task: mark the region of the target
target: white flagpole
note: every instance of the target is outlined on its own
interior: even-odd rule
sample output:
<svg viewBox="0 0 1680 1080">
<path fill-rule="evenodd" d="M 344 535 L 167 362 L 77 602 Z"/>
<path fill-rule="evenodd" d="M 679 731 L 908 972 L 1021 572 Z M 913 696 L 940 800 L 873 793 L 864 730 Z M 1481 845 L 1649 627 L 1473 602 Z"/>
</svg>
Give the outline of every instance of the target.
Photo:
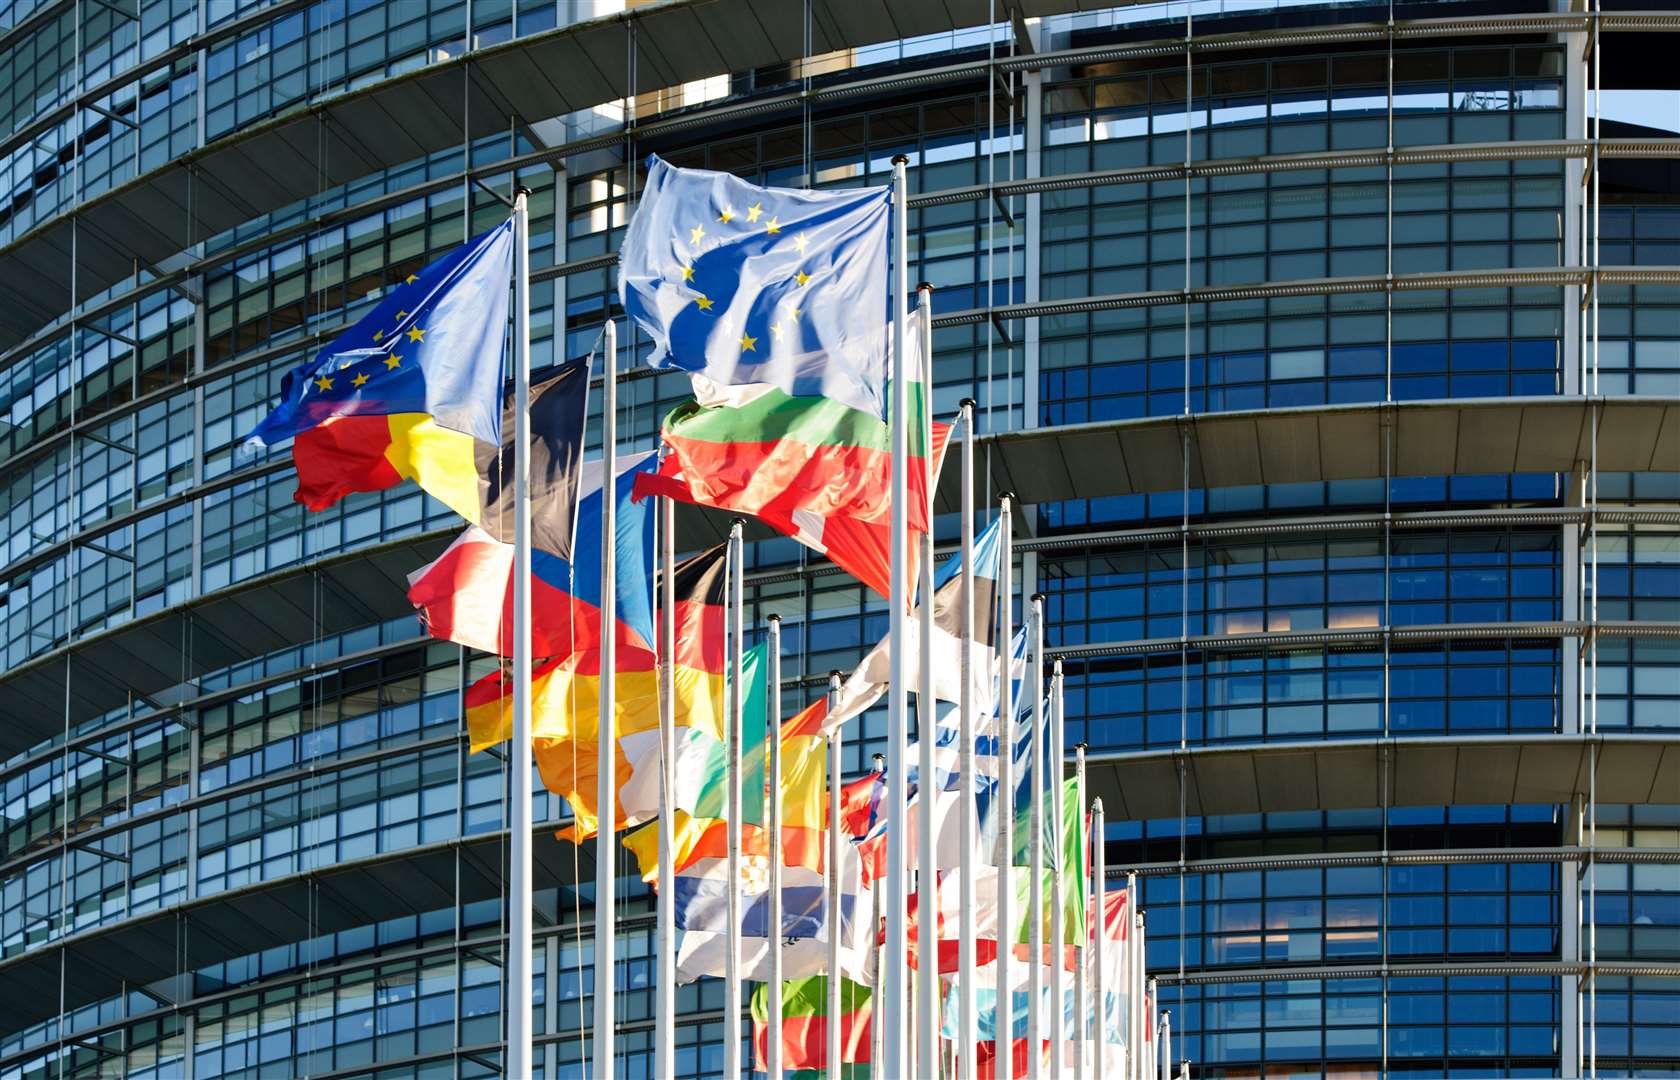
<svg viewBox="0 0 1680 1080">
<path fill-rule="evenodd" d="M 920 964 L 917 980 L 918 1020 L 916 1044 L 919 1076 L 938 1077 L 937 1057 L 938 967 L 938 882 L 934 808 L 940 794 L 934 773 L 934 745 L 937 705 L 934 699 L 932 649 L 935 607 L 933 592 L 934 570 L 931 405 L 925 396 L 931 392 L 932 286 L 918 285 L 921 339 L 918 350 L 924 399 L 919 418 L 926 465 L 924 480 L 924 510 L 927 528 L 921 537 L 920 584 L 918 730 L 921 804 L 918 816 L 920 857 L 918 868 L 919 946 Z"/>
<path fill-rule="evenodd" d="M 908 727 L 907 614 L 909 596 L 908 497 L 908 379 L 906 328 L 907 236 L 907 156 L 899 155 L 893 158 L 893 265 L 890 279 L 892 352 L 890 420 L 891 429 L 890 652 L 887 789 L 886 801 L 890 817 L 887 830 L 885 962 L 880 980 L 884 1049 L 891 1060 L 880 1065 L 883 1076 L 906 1076 L 906 1048 L 910 1033 L 905 1014 L 908 1001 L 906 899 L 907 880 L 906 791 L 906 739 Z"/>
<path fill-rule="evenodd" d="M 1133 1047 L 1132 1059 L 1135 1080 L 1147 1080 L 1145 1065 L 1145 1018 L 1146 1014 L 1143 941 L 1144 919 L 1140 903 L 1132 907 L 1131 962 L 1131 983 L 1132 987 L 1131 1020 Z"/>
<path fill-rule="evenodd" d="M 725 1080 L 738 1080 L 742 1076 L 741 1043 L 742 988 L 741 954 L 742 936 L 740 892 L 741 872 L 741 820 L 743 808 L 741 766 L 744 704 L 743 669 L 744 629 L 744 522 L 737 518 L 730 528 L 728 554 L 728 632 L 730 655 L 730 684 L 726 739 L 728 817 L 726 827 L 728 884 L 724 1011 L 723 1015 L 724 1071 Z"/>
<path fill-rule="evenodd" d="M 1051 832 L 1049 852 L 1052 856 L 1050 900 L 1051 907 L 1050 1026 L 1052 1052 L 1049 1073 L 1052 1080 L 1061 1080 L 1066 1033 L 1064 1000 L 1066 932 L 1063 899 L 1071 869 L 1066 864 L 1066 827 L 1062 789 L 1065 774 L 1063 688 L 1062 664 L 1059 658 L 1054 661 L 1051 685 L 1052 701 L 1047 799 L 1049 803 Z M 1044 634 L 1041 625 L 1040 642 Z"/>
<path fill-rule="evenodd" d="M 1085 935 L 1076 943 L 1076 965 L 1074 971 L 1073 1034 L 1072 1041 L 1075 1048 L 1074 1071 L 1075 1080 L 1085 1080 L 1085 1066 L 1088 1031 L 1086 1004 L 1086 963 L 1090 954 L 1089 935 L 1091 920 L 1091 898 L 1096 894 L 1088 892 L 1085 908 L 1087 926 Z M 1085 743 L 1081 742 L 1075 745 L 1076 802 L 1077 812 L 1083 815 L 1086 805 L 1085 798 L 1086 784 Z M 1069 883 L 1076 881 L 1085 884 L 1085 860 L 1091 838 L 1087 835 L 1081 847 L 1078 864 L 1067 869 Z M 1058 711 L 1064 709 L 1063 699 L 1061 661 L 1057 660 L 1058 686 Z"/>
<path fill-rule="evenodd" d="M 513 605 L 513 686 L 509 805 L 510 842 L 509 943 L 506 957 L 508 1050 L 505 1065 L 510 1075 L 533 1076 L 532 975 L 533 924 L 532 915 L 532 766 L 532 662 L 530 588 L 532 560 L 529 494 L 530 422 L 529 234 L 528 189 L 516 188 L 514 210 L 515 240 L 513 367 L 515 390 L 514 480 L 515 522 Z"/>
<path fill-rule="evenodd" d="M 1014 758 L 1016 742 L 1016 710 L 1013 679 L 1013 540 L 1012 496 L 1004 493 L 998 501 L 1001 525 L 998 598 L 999 638 L 1002 653 L 998 721 L 999 755 L 999 780 L 996 797 L 998 940 L 994 1010 L 994 1071 L 998 1080 L 1013 1080 L 1013 995 L 1014 933 L 1012 916 L 1015 798 Z M 963 1048 L 971 1058 L 976 1054 L 976 1043 Z"/>
<path fill-rule="evenodd" d="M 604 347 L 602 417 L 602 496 L 600 669 L 598 723 L 597 855 L 595 913 L 594 1076 L 599 1080 L 613 1080 L 615 1015 L 616 758 L 615 657 L 616 601 L 616 324 L 609 318 L 604 329 Z"/>
<path fill-rule="evenodd" d="M 1104 840 L 1105 813 L 1102 801 L 1099 797 L 1092 803 L 1093 884 L 1095 941 L 1093 971 L 1093 987 L 1096 1047 L 1094 1057 L 1094 1080 L 1106 1080 L 1107 1021 L 1104 966 L 1109 946 L 1106 935 L 1105 920 L 1106 876 L 1106 846 Z"/>
<path fill-rule="evenodd" d="M 661 766 L 661 810 L 659 832 L 659 893 L 657 901 L 656 1076 L 661 1080 L 675 1080 L 675 972 L 674 879 L 674 722 L 675 590 L 675 500 L 666 497 L 661 501 L 661 620 L 659 710 Z"/>
<path fill-rule="evenodd" d="M 826 1070 L 829 1077 L 840 1078 L 842 1066 L 842 1052 L 840 1035 L 841 999 L 840 942 L 842 930 L 840 865 L 843 841 L 841 836 L 842 736 L 837 727 L 828 739 L 828 771 L 829 793 L 827 860 L 828 903 L 827 908 L 827 985 Z M 830 671 L 828 686 L 828 707 L 832 712 L 837 706 L 841 683 L 841 672 Z"/>
<path fill-rule="evenodd" d="M 765 724 L 767 745 L 767 786 L 765 816 L 767 826 L 769 858 L 766 931 L 767 935 L 767 1013 L 769 1020 L 767 1032 L 766 1063 L 769 1077 L 782 1077 L 782 978 L 781 974 L 782 878 L 781 796 L 782 772 L 780 729 L 780 687 L 781 615 L 771 613 L 768 617 L 768 662 Z"/>
<path fill-rule="evenodd" d="M 1127 1080 L 1142 1080 L 1138 1065 L 1141 1049 L 1138 1039 L 1139 1026 L 1136 1019 L 1139 1002 L 1137 974 L 1138 914 L 1140 902 L 1139 880 L 1134 872 L 1127 875 L 1127 895 L 1123 968 L 1124 987 L 1122 991 L 1123 1017 Z"/>
<path fill-rule="evenodd" d="M 1044 943 L 1043 921 L 1044 865 L 1043 829 L 1044 797 L 1046 778 L 1044 739 L 1045 730 L 1043 660 L 1042 594 L 1031 596 L 1030 622 L 1031 650 L 1028 684 L 1032 693 L 1031 778 L 1029 838 L 1030 885 L 1028 897 L 1030 915 L 1029 946 L 1031 961 L 1028 972 L 1028 1078 L 1036 1080 L 1041 1076 L 1043 1029 L 1041 1025 L 1041 995 L 1043 987 Z"/>
<path fill-rule="evenodd" d="M 1148 979 L 1147 984 L 1146 999 L 1148 1003 L 1145 1023 L 1149 1024 L 1149 1031 L 1153 1037 L 1159 1030 L 1158 987 L 1156 979 Z M 1159 1052 L 1160 1048 L 1157 1043 L 1150 1055 L 1147 1064 L 1147 1080 L 1158 1080 L 1159 1066 L 1162 1059 Z"/>
<path fill-rule="evenodd" d="M 972 651 L 974 639 L 973 493 L 975 400 L 965 398 L 960 404 L 964 436 L 961 454 L 961 503 L 959 769 L 961 827 L 959 880 L 960 904 L 958 976 L 960 1069 L 972 1076 L 974 1048 L 978 1038 L 975 974 L 976 960 L 975 912 L 977 905 L 975 853 L 978 828 L 975 765 L 976 728 L 972 688 Z"/>
<path fill-rule="evenodd" d="M 883 916 L 882 884 L 878 880 L 870 890 L 871 896 L 870 948 L 873 952 L 875 961 L 873 982 L 871 988 L 872 1019 L 871 1032 L 871 1069 L 872 1073 L 885 1062 L 883 1009 L 883 951 L 880 944 L 880 932 Z M 877 774 L 885 773 L 886 765 L 885 755 L 877 753 L 872 755 L 872 767 Z"/>
<path fill-rule="evenodd" d="M 1161 1010 L 1159 1017 L 1159 1072 L 1166 1080 L 1171 1080 L 1172 1074 L 1171 1035 L 1170 1014 Z"/>
</svg>

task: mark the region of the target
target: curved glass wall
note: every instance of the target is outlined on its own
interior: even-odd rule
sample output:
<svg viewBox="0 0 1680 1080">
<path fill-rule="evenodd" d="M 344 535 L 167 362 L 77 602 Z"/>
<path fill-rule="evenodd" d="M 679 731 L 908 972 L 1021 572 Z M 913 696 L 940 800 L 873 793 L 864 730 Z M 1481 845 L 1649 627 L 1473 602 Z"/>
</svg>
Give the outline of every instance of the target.
<svg viewBox="0 0 1680 1080">
<path fill-rule="evenodd" d="M 494 195 L 461 176 L 532 187 L 533 363 L 588 352 L 615 306 L 610 266 L 651 152 L 761 182 L 840 187 L 884 182 L 895 153 L 911 156 L 913 277 L 935 285 L 935 409 L 978 398 L 983 432 L 1254 409 L 1581 393 L 1674 396 L 1680 373 L 1680 285 L 1599 285 L 1595 331 L 1583 345 L 1580 286 L 1522 280 L 1521 273 L 1581 266 L 1580 229 L 1598 230 L 1592 265 L 1664 270 L 1680 265 L 1680 219 L 1644 162 L 1602 159 L 1597 212 L 1582 203 L 1580 34 L 1528 32 L 1273 48 L 1266 36 L 1184 57 L 1182 7 L 1144 6 L 1039 21 L 1040 48 L 1113 51 L 1040 70 L 1021 63 L 1004 25 L 855 50 L 647 96 L 630 115 L 682 114 L 692 125 L 526 162 L 574 136 L 616 130 L 623 103 L 417 159 L 256 218 L 86 303 L 75 321 L 0 355 L 0 625 L 7 671 L 229 588 L 400 538 L 449 535 L 454 516 L 411 486 L 352 498 L 320 515 L 293 505 L 288 451 L 246 461 L 234 443 L 265 411 L 283 371 L 379 299 L 382 288 L 505 214 Z M 500 904 L 470 883 L 505 844 L 504 762 L 465 751 L 459 694 L 490 662 L 422 639 L 401 617 L 250 658 L 109 714 L 67 716 L 64 736 L 11 753 L 0 779 L 0 973 L 184 911 L 261 901 L 338 870 L 445 859 L 444 899 L 329 929 L 305 909 L 277 947 L 185 957 L 162 976 L 0 1031 L 0 1077 L 131 1075 L 493 1076 L 500 1057 Z M 1414 477 L 1370 477 L 1036 505 L 1031 492 L 1016 580 L 1046 595 L 1047 645 L 1067 651 L 1069 738 L 1096 753 L 1284 741 L 1612 733 L 1672 736 L 1680 720 L 1680 649 L 1675 635 L 1596 636 L 1581 623 L 1680 623 L 1680 482 L 1674 473 Z M 1590 843 L 1572 806 L 1412 807 L 1109 823 L 1109 866 L 1143 866 L 1152 973 L 1197 1075 L 1555 1075 L 1574 1066 L 1581 925 L 1591 919 L 1601 961 L 1680 962 L 1680 882 L 1674 806 L 1618 804 L 1603 792 Z M 486 47 L 600 15 L 607 4 L 446 2 L 394 5 L 142 1 L 137 20 L 101 4 L 0 3 L 6 82 L 0 244 L 187 151 L 274 117 L 461 54 Z M 747 623 L 782 615 L 790 708 L 885 633 L 885 603 L 784 540 L 754 544 Z M 581 1072 L 576 1034 L 594 990 L 588 884 L 548 884 L 533 987 L 546 1076 Z M 1670 975 L 1596 975 L 1596 1036 L 1605 1075 L 1680 1068 L 1680 981 Z M 624 1055 L 649 1068 L 653 970 L 649 896 L 630 880 L 616 979 Z M 955 63 L 975 70 L 928 85 L 888 83 L 750 117 L 709 119 L 715 106 L 762 100 L 808 75 L 818 87 Z M 721 1068 L 721 991 L 706 982 L 680 991 L 679 1077 Z M 639 375 L 621 386 L 620 435 L 646 449 L 685 382 Z M 1519 276 L 1487 287 L 1386 287 L 1385 277 L 1513 269 Z M 880 710 L 847 730 L 845 771 L 861 772 L 887 735 Z M 1661 137 L 1662 90 L 1653 107 L 1613 113 L 1605 138 Z M 1184 289 L 1289 283 L 1291 294 L 1185 303 Z M 1286 160 L 1391 147 L 1440 159 L 1407 163 Z M 1195 35 L 1255 27 L 1217 4 L 1197 3 Z M 1099 172 L 1057 190 L 941 193 Z M 1031 304 L 1127 297 L 1106 309 L 1031 316 Z M 1314 17 L 1279 3 L 1261 30 Z M 622 367 L 633 369 L 646 342 L 622 332 Z M 560 801 L 539 793 L 535 819 L 559 822 Z M 1419 4 L 1423 20 L 1482 7 Z"/>
</svg>

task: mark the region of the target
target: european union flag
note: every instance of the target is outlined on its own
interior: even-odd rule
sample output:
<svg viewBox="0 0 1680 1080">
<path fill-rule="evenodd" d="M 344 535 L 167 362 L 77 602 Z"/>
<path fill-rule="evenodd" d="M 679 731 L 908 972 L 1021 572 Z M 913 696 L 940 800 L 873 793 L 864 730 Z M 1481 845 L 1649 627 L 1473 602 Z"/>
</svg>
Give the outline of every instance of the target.
<svg viewBox="0 0 1680 1080">
<path fill-rule="evenodd" d="M 511 219 L 392 286 L 385 299 L 357 323 L 283 377 L 279 405 L 245 438 L 248 445 L 273 445 L 335 417 L 426 413 L 440 426 L 466 434 L 494 447 L 500 445 L 502 371 L 513 260 L 513 225 Z"/>
<path fill-rule="evenodd" d="M 511 221 L 477 237 L 418 272 L 393 283 L 386 297 L 364 318 L 283 378 L 279 405 L 246 437 L 247 445 L 272 445 L 290 437 L 300 484 L 293 498 L 312 510 L 326 509 L 348 493 L 382 490 L 409 478 L 471 522 L 483 521 L 485 502 L 479 459 L 494 460 L 501 445 L 502 358 L 508 335 L 508 314 L 513 262 L 513 227 Z"/>
<path fill-rule="evenodd" d="M 653 154 L 645 191 L 620 252 L 620 298 L 624 309 L 656 342 L 649 366 L 687 370 L 720 385 L 771 384 L 794 396 L 824 396 L 883 418 L 887 359 L 889 189 L 874 188 L 827 192 L 760 187 L 725 173 L 674 167 Z"/>
</svg>

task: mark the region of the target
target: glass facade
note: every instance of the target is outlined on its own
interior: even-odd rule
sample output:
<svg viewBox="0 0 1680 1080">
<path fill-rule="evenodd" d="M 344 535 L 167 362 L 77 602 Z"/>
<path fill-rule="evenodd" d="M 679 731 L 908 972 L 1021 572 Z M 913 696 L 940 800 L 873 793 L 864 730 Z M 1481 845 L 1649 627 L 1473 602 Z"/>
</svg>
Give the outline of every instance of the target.
<svg viewBox="0 0 1680 1080">
<path fill-rule="evenodd" d="M 338 178 L 324 148 L 274 171 L 288 198 L 210 234 L 77 303 L 45 312 L 0 357 L 0 701 L 42 734 L 0 741 L 0 979 L 13 1005 L 0 1029 L 0 1077 L 494 1077 L 500 1064 L 506 761 L 467 750 L 460 693 L 492 660 L 424 638 L 390 581 L 304 605 L 311 632 L 260 646 L 220 629 L 207 660 L 187 644 L 228 596 L 281 606 L 404 544 L 436 549 L 459 522 L 411 484 L 309 514 L 295 503 L 288 447 L 249 459 L 236 444 L 268 408 L 283 372 L 379 301 L 390 284 L 505 216 L 498 190 L 531 188 L 533 365 L 588 352 L 617 308 L 612 260 L 645 178 L 646 153 L 771 184 L 843 187 L 887 182 L 895 154 L 911 159 L 910 279 L 933 284 L 935 411 L 977 399 L 979 432 L 1188 424 L 1215 413 L 1452 407 L 1492 399 L 1635 400 L 1661 425 L 1652 469 L 1601 473 L 1590 449 L 1573 471 L 1410 475 L 1386 460 L 1352 478 L 1216 487 L 1051 502 L 1019 489 L 1017 582 L 1045 596 L 1046 643 L 1067 665 L 1067 739 L 1096 757 L 1372 743 L 1602 739 L 1605 752 L 1680 755 L 1680 453 L 1668 458 L 1680 385 L 1680 94 L 1635 25 L 1533 2 L 1140 4 L 1068 16 L 1026 1 L 1028 18 L 774 59 L 622 98 L 475 123 Z M 1107 865 L 1139 874 L 1159 997 L 1194 1076 L 1650 1076 L 1680 1073 L 1680 794 L 1660 766 L 1649 793 L 1604 790 L 1583 775 L 1575 802 L 1432 806 L 1389 796 L 1373 806 L 1108 821 Z M 650 17 L 622 0 L 0 0 L 0 260 L 67 219 L 101 245 L 97 215 L 189 156 L 201 161 L 181 208 L 226 187 L 212 153 L 284 119 L 336 111 L 447 65 L 539 51 L 607 16 Z M 789 708 L 886 633 L 885 602 L 789 540 L 750 548 L 747 625 L 782 616 Z M 592 885 L 547 830 L 538 836 L 538 939 L 532 993 L 543 1076 L 579 1076 L 593 993 Z M 653 904 L 624 857 L 615 972 L 624 1076 L 653 1074 Z M 620 445 L 646 449 L 688 382 L 640 369 L 647 339 L 621 321 Z M 717 1076 L 728 1031 L 720 985 L 680 987 L 677 1076 Z M 846 730 L 844 771 L 859 774 L 888 737 L 883 709 Z M 122 695 L 75 693 L 92 664 Z M 564 804 L 538 790 L 534 819 L 559 824 Z M 798 0 L 816 27 L 834 23 L 827 0 Z M 601 78 L 627 76 L 621 42 Z"/>
</svg>

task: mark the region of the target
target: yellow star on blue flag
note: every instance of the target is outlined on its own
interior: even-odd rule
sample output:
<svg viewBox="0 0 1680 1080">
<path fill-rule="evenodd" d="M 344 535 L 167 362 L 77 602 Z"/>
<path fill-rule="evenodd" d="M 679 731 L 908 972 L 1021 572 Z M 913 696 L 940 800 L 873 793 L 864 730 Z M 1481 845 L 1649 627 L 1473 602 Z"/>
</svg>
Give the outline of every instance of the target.
<svg viewBox="0 0 1680 1080">
<path fill-rule="evenodd" d="M 821 192 L 756 186 L 727 173 L 674 167 L 651 155 L 647 185 L 621 249 L 619 286 L 622 305 L 654 342 L 649 366 L 702 374 L 718 385 L 770 384 L 793 396 L 823 396 L 883 418 L 887 361 L 889 188 Z M 783 319 L 794 304 L 804 317 Z"/>
</svg>

